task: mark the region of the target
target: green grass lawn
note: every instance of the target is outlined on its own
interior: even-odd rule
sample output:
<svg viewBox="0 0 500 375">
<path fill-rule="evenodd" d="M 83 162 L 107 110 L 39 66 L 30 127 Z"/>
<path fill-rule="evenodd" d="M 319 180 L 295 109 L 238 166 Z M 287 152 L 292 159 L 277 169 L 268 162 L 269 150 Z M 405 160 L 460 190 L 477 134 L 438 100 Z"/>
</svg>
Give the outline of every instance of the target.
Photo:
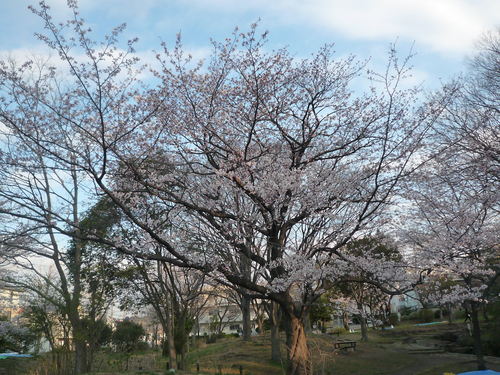
<svg viewBox="0 0 500 375">
<path fill-rule="evenodd" d="M 366 343 L 360 342 L 360 333 L 342 333 L 339 338 L 358 341 L 356 350 L 352 352 L 338 352 L 333 349 L 333 343 L 337 336 L 323 335 L 309 335 L 309 344 L 312 355 L 315 374 L 328 375 L 441 375 L 446 372 L 457 373 L 476 369 L 473 355 L 450 353 L 439 353 L 433 354 L 421 353 L 415 354 L 413 349 L 425 346 L 430 347 L 435 343 L 435 336 L 448 330 L 462 330 L 461 324 L 450 326 L 446 324 L 423 327 L 416 327 L 410 323 L 391 330 L 369 332 L 370 341 Z M 240 338 L 230 337 L 222 338 L 211 344 L 206 344 L 203 338 L 193 345 L 187 359 L 188 369 L 177 373 L 186 375 L 196 374 L 196 364 L 200 364 L 200 374 L 218 374 L 219 366 L 225 375 L 239 375 L 241 365 L 245 375 L 284 375 L 284 363 L 270 361 L 270 336 L 266 335 L 253 337 L 250 342 L 243 342 Z M 129 360 L 129 371 L 124 371 L 122 355 L 114 353 L 102 353 L 97 356 L 95 363 L 98 370 L 91 375 L 163 375 L 168 359 L 161 357 L 158 352 L 135 353 Z M 487 357 L 487 363 L 492 370 L 500 371 L 500 357 Z M 27 375 L 55 375 L 32 372 L 23 372 Z M 282 356 L 286 355 L 285 347 L 282 343 Z M 8 373 L 6 375 L 20 375 L 22 372 Z"/>
<path fill-rule="evenodd" d="M 314 367 L 319 374 L 324 369 L 324 374 L 341 375 L 440 375 L 447 371 L 455 373 L 473 370 L 476 368 L 473 356 L 453 353 L 421 354 L 412 354 L 409 345 L 404 343 L 404 339 L 408 337 L 415 337 L 421 340 L 432 340 L 432 336 L 451 328 L 447 324 L 424 327 L 416 327 L 412 324 L 406 324 L 391 331 L 370 331 L 370 341 L 366 343 L 361 343 L 359 333 L 343 334 L 339 338 L 358 341 L 357 348 L 355 352 L 339 353 L 333 350 L 332 342 L 336 337 L 324 335 L 309 335 L 309 341 L 313 359 Z M 270 361 L 270 355 L 269 336 L 253 337 L 251 342 L 246 343 L 236 338 L 224 338 L 213 344 L 203 344 L 189 353 L 189 361 L 194 371 L 196 362 L 200 363 L 201 370 L 207 374 L 214 374 L 221 364 L 224 374 L 239 374 L 238 365 L 242 364 L 246 374 L 259 375 L 273 375 L 284 374 L 282 363 L 274 363 Z M 487 360 L 491 369 L 500 370 L 500 358 Z M 285 355 L 285 347 L 282 345 L 282 354 Z"/>
</svg>

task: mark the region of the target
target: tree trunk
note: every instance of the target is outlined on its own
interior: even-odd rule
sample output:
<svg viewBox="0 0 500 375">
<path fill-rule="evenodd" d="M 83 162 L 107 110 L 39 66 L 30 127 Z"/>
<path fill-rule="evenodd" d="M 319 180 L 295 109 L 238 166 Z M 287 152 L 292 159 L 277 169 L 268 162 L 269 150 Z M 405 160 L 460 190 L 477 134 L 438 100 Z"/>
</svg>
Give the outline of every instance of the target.
<svg viewBox="0 0 500 375">
<path fill-rule="evenodd" d="M 366 317 L 362 314 L 360 317 L 361 333 L 361 341 L 363 342 L 367 342 L 368 340 L 368 330 Z"/>
<path fill-rule="evenodd" d="M 286 312 L 287 316 L 287 356 L 288 358 L 287 375 L 312 375 L 312 365 L 310 353 L 307 343 L 304 322 L 292 313 Z"/>
<path fill-rule="evenodd" d="M 241 301 L 242 323 L 242 337 L 244 341 L 249 341 L 251 338 L 251 300 L 249 296 L 243 293 L 241 296 Z"/>
<path fill-rule="evenodd" d="M 187 351 L 188 338 L 188 334 L 186 331 L 186 316 L 187 312 L 188 311 L 184 310 L 175 315 L 177 318 L 175 322 L 175 326 L 176 334 L 174 334 L 175 338 L 176 349 L 177 361 L 177 369 L 184 370 L 186 366 L 185 360 Z"/>
<path fill-rule="evenodd" d="M 358 304 L 358 309 L 360 312 L 360 316 L 361 336 L 361 341 L 363 342 L 367 342 L 368 340 L 368 333 L 367 320 L 365 316 L 363 306 L 360 304 Z"/>
<path fill-rule="evenodd" d="M 79 340 L 78 339 L 74 341 L 75 349 L 75 374 L 79 375 L 88 372 L 87 365 L 87 356 L 86 345 L 85 341 Z M 78 332 L 74 335 L 77 336 Z"/>
<path fill-rule="evenodd" d="M 342 316 L 342 320 L 344 328 L 348 333 L 350 331 L 349 322 L 348 324 L 349 319 L 348 314 L 347 312 L 343 312 Z"/>
<path fill-rule="evenodd" d="M 275 302 L 271 302 L 270 314 L 271 328 L 271 359 L 276 362 L 281 362 L 280 338 L 280 331 L 279 327 L 280 323 L 279 310 L 279 305 Z"/>
<path fill-rule="evenodd" d="M 308 334 L 312 333 L 312 326 L 309 312 L 308 314 L 305 315 L 304 320 L 304 327 L 306 334 Z"/>
<path fill-rule="evenodd" d="M 485 370 L 486 368 L 485 362 L 484 360 L 482 348 L 480 327 L 478 315 L 478 307 L 479 307 L 477 302 L 471 302 L 471 315 L 474 346 L 476 357 L 477 362 L 478 370 Z"/>
<path fill-rule="evenodd" d="M 449 304 L 447 309 L 448 313 L 448 323 L 451 324 L 452 324 L 453 320 L 453 308 L 451 304 Z"/>
<path fill-rule="evenodd" d="M 177 369 L 177 356 L 175 344 L 174 333 L 174 321 L 173 323 L 174 315 L 171 306 L 169 308 L 167 320 L 167 332 L 168 352 L 170 367 L 172 369 Z"/>
<path fill-rule="evenodd" d="M 257 319 L 257 325 L 259 333 L 259 335 L 263 335 L 264 333 L 264 320 L 262 315 L 258 315 L 260 316 Z"/>
</svg>

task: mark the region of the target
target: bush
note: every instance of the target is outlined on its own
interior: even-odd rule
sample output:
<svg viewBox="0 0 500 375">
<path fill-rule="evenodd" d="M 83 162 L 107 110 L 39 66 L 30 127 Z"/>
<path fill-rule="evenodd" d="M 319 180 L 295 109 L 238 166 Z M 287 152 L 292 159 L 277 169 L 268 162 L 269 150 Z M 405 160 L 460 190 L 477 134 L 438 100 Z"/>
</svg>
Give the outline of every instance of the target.
<svg viewBox="0 0 500 375">
<path fill-rule="evenodd" d="M 432 322 L 434 318 L 434 312 L 430 309 L 421 309 L 419 312 L 418 317 L 421 322 L 426 323 Z"/>
<path fill-rule="evenodd" d="M 403 321 L 404 316 L 406 318 L 407 318 L 411 317 L 409 316 L 416 313 L 416 309 L 408 306 L 403 306 L 399 311 L 401 315 Z"/>
<path fill-rule="evenodd" d="M 403 320 L 410 320 L 415 321 L 420 319 L 420 310 L 413 310 L 412 312 L 405 316 Z"/>
<path fill-rule="evenodd" d="M 461 346 L 467 347 L 471 349 L 472 350 L 474 343 L 473 339 L 471 336 L 467 335 L 460 335 L 458 338 L 457 343 Z"/>
<path fill-rule="evenodd" d="M 487 310 L 492 320 L 483 331 L 484 349 L 486 355 L 500 356 L 500 340 L 498 339 L 500 336 L 500 302 L 495 302 L 488 306 L 487 305 Z"/>
<path fill-rule="evenodd" d="M 499 323 L 500 323 L 500 301 L 496 301 L 486 305 L 486 310 L 489 317 L 495 321 Z"/>
<path fill-rule="evenodd" d="M 140 351 L 142 352 L 147 351 L 151 348 L 150 347 L 148 343 L 143 341 L 141 341 L 137 343 L 136 348 L 135 350 Z"/>
<path fill-rule="evenodd" d="M 395 326 L 399 324 L 399 320 L 398 315 L 397 313 L 391 313 L 388 318 L 389 324 L 393 326 Z"/>
<path fill-rule="evenodd" d="M 486 336 L 485 340 L 483 341 L 484 351 L 486 355 L 495 356 L 500 356 L 500 340 L 497 338 L 500 337 L 493 334 L 488 334 L 490 335 Z M 500 335 L 500 332 L 495 333 Z"/>
<path fill-rule="evenodd" d="M 118 350 L 123 352 L 130 353 L 135 350 L 136 350 L 140 342 L 140 338 L 146 334 L 142 326 L 133 322 L 129 320 L 125 320 L 117 324 L 112 336 L 112 342 L 117 346 Z"/>
<path fill-rule="evenodd" d="M 217 336 L 216 335 L 212 335 L 208 336 L 207 334 L 206 339 L 206 344 L 209 344 L 216 343 L 217 339 Z"/>
<path fill-rule="evenodd" d="M 343 334 L 348 333 L 346 332 L 348 331 L 343 328 L 336 328 L 334 329 L 329 331 L 328 333 L 331 334 L 335 334 L 340 335 L 338 334 Z"/>
<path fill-rule="evenodd" d="M 454 318 L 459 320 L 461 319 L 465 319 L 466 315 L 466 314 L 464 310 L 459 310 L 454 313 Z"/>
</svg>

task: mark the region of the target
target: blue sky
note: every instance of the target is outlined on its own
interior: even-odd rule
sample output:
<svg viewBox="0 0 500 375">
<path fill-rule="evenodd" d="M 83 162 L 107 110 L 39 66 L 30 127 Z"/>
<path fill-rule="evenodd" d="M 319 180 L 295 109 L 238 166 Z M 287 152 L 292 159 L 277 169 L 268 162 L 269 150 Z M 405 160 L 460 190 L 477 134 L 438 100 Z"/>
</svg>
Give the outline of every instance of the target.
<svg viewBox="0 0 500 375">
<path fill-rule="evenodd" d="M 97 34 L 102 34 L 118 23 L 126 22 L 128 26 L 125 36 L 129 38 L 137 36 L 141 39 L 137 48 L 141 53 L 159 47 L 160 39 L 172 44 L 178 31 L 182 33 L 185 45 L 197 56 L 204 56 L 209 50 L 209 38 L 221 39 L 229 35 L 236 25 L 245 30 L 252 23 L 260 19 L 261 28 L 270 32 L 269 49 L 286 45 L 298 57 L 307 56 L 324 44 L 334 42 L 339 55 L 353 53 L 363 58 L 371 57 L 374 64 L 379 66 L 383 63 L 389 44 L 397 39 L 399 47 L 404 54 L 414 41 L 417 55 L 413 62 L 416 80 L 425 82 L 427 86 L 434 86 L 442 79 L 446 80 L 463 69 L 466 56 L 472 54 L 474 42 L 484 31 L 500 26 L 500 0 L 227 0 L 79 0 L 81 12 Z M 0 0 L 0 54 L 22 58 L 32 53 L 39 54 L 45 53 L 43 45 L 33 37 L 33 33 L 40 30 L 41 21 L 26 8 L 35 1 L 25 0 Z M 65 0 L 47 0 L 57 21 L 62 21 L 69 15 Z"/>
</svg>

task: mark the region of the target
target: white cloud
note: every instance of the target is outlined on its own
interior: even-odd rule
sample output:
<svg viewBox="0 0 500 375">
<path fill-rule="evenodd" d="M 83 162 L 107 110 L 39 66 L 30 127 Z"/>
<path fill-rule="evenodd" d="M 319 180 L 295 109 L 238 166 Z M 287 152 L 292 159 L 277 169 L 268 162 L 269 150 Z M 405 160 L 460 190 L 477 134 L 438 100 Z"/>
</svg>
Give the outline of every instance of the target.
<svg viewBox="0 0 500 375">
<path fill-rule="evenodd" d="M 462 53 L 470 51 L 474 41 L 485 31 L 500 24 L 500 1 L 496 0 L 336 0 L 275 0 L 271 2 L 264 0 L 256 0 L 245 2 L 226 0 L 188 0 L 184 4 L 196 4 L 203 7 L 219 7 L 227 13 L 251 11 L 272 16 L 280 23 L 304 24 L 337 32 L 354 39 L 386 39 L 393 40 L 398 37 L 416 41 L 418 46 L 425 45 L 436 51 L 443 53 Z"/>
</svg>

